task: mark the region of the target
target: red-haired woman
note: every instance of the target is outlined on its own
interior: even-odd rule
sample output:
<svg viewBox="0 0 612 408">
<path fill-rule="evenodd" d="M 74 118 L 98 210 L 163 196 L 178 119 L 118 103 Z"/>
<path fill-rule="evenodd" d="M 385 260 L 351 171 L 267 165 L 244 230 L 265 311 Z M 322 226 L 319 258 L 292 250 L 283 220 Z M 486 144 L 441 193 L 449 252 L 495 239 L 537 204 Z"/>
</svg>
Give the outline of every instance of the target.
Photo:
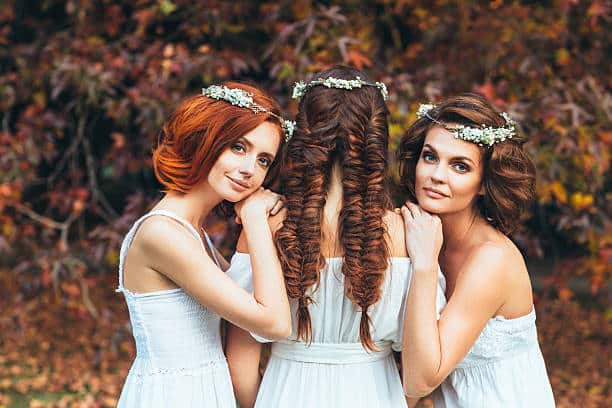
<svg viewBox="0 0 612 408">
<path fill-rule="evenodd" d="M 410 278 L 410 261 L 406 256 L 401 215 L 392 212 L 386 183 L 388 136 L 386 89 L 383 84 L 370 81 L 362 71 L 346 67 L 337 67 L 315 75 L 313 82 L 296 84 L 293 96 L 301 97 L 295 134 L 288 145 L 287 166 L 283 173 L 287 212 L 275 217 L 280 225 L 275 235 L 292 309 L 293 331 L 288 341 L 273 342 L 271 356 L 260 386 L 258 368 L 260 346 L 248 334 L 230 327 L 226 350 L 237 398 L 241 406 L 296 408 L 315 407 L 351 408 L 406 407 L 401 381 L 391 350 L 399 351 L 401 344 L 402 313 Z M 249 243 L 239 242 L 239 253 L 234 255 L 229 273 L 248 288 L 251 277 L 251 267 L 247 253 L 253 250 Z"/>
<path fill-rule="evenodd" d="M 260 187 L 275 170 L 278 151 L 288 127 L 282 118 L 278 104 L 256 87 L 229 82 L 221 86 L 214 85 L 203 89 L 203 94 L 186 99 L 177 109 L 163 128 L 153 159 L 155 174 L 165 188 L 165 195 L 151 211 L 135 222 L 125 239 L 120 252 L 119 291 L 123 292 L 128 306 L 137 353 L 119 400 L 119 407 L 235 407 L 235 401 L 228 369 L 220 340 L 220 318 L 225 319 L 240 327 L 266 337 L 282 339 L 290 335 L 290 316 L 281 266 L 277 256 L 267 218 L 279 209 L 278 196 Z M 224 271 L 228 265 L 214 248 L 203 227 L 203 222 L 212 209 L 224 202 L 233 203 L 244 228 L 244 235 L 250 248 L 254 274 L 254 290 L 252 295 L 237 285 Z"/>
<path fill-rule="evenodd" d="M 524 139 L 506 113 L 499 114 L 480 96 L 468 94 L 448 99 L 438 105 L 420 105 L 419 118 L 407 131 L 400 144 L 401 177 L 410 197 L 402 212 L 405 221 L 407 250 L 413 263 L 413 276 L 406 309 L 402 355 L 404 384 L 407 395 L 414 397 L 426 395 L 440 385 L 434 396 L 435 407 L 554 407 L 553 395 L 538 342 L 530 279 L 521 253 L 506 235 L 515 228 L 534 193 L 534 167 L 523 148 Z M 435 299 L 438 288 L 438 261 L 446 280 L 447 304 L 438 320 Z"/>
</svg>

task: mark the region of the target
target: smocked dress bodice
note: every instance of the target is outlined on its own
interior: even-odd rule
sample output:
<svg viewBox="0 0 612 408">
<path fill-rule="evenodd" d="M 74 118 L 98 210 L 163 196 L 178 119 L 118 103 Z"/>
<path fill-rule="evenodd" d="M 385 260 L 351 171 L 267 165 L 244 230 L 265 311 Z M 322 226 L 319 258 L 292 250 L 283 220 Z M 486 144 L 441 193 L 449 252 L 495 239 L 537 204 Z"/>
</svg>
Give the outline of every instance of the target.
<svg viewBox="0 0 612 408">
<path fill-rule="evenodd" d="M 229 372 L 222 348 L 220 333 L 220 317 L 200 304 L 184 290 L 180 288 L 135 294 L 123 286 L 123 267 L 126 254 L 139 227 L 144 220 L 155 215 L 172 218 L 189 230 L 200 243 L 204 252 L 206 250 L 200 236 L 191 224 L 174 214 L 163 210 L 157 210 L 146 214 L 135 223 L 125 238 L 121 248 L 120 256 L 118 292 L 123 293 L 127 303 L 136 349 L 136 357 L 130 369 L 118 403 L 120 407 L 235 407 L 235 402 Z M 208 236 L 205 236 L 214 258 L 215 253 Z"/>
<path fill-rule="evenodd" d="M 545 408 L 554 407 L 555 403 L 537 337 L 535 309 L 528 314 L 519 318 L 509 319 L 499 316 L 489 320 L 469 352 L 433 394 L 435 407 L 460 408 L 487 408 L 492 407 L 525 408 L 532 407 Z"/>
</svg>

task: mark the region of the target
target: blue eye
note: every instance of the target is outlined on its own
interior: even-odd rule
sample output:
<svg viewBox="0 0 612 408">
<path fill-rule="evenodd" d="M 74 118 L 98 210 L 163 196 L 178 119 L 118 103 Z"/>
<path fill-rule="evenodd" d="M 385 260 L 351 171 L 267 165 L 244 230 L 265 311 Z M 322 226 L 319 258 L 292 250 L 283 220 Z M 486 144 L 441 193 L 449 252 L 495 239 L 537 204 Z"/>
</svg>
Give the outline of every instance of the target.
<svg viewBox="0 0 612 408">
<path fill-rule="evenodd" d="M 271 160 L 267 158 L 263 157 L 259 159 L 260 164 L 264 167 L 269 167 L 271 163 Z"/>
<path fill-rule="evenodd" d="M 463 163 L 456 163 L 452 166 L 459 172 L 464 173 L 470 170 L 469 166 L 468 166 Z"/>
<path fill-rule="evenodd" d="M 236 152 L 237 152 L 241 153 L 245 151 L 245 149 L 243 145 L 238 143 L 233 145 L 232 145 L 231 149 Z"/>
<path fill-rule="evenodd" d="M 435 156 L 430 152 L 424 152 L 422 155 L 422 157 L 425 162 L 432 163 L 435 161 Z"/>
</svg>

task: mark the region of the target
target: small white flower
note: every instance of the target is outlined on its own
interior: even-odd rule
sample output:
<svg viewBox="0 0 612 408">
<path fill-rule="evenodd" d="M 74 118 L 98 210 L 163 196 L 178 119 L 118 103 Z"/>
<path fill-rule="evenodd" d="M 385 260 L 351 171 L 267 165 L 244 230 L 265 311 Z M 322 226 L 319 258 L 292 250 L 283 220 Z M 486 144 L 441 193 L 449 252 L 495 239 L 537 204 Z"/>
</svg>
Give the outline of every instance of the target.
<svg viewBox="0 0 612 408">
<path fill-rule="evenodd" d="M 385 101 L 388 100 L 389 96 L 389 94 L 387 88 L 385 84 L 381 82 L 376 82 L 375 84 L 380 91 Z"/>
<path fill-rule="evenodd" d="M 295 126 L 294 122 L 287 121 L 278 115 L 268 110 L 254 102 L 252 94 L 240 88 L 229 88 L 225 86 L 212 85 L 206 88 L 202 88 L 202 94 L 213 99 L 226 101 L 232 105 L 249 109 L 256 113 L 267 113 L 280 121 L 285 133 L 285 140 L 288 141 L 292 136 Z"/>
<path fill-rule="evenodd" d="M 430 111 L 435 108 L 435 105 L 433 104 L 420 104 L 416 114 L 419 118 L 425 117 L 428 113 Z"/>
<path fill-rule="evenodd" d="M 506 127 L 494 128 L 483 124 L 481 128 L 477 128 L 458 125 L 454 127 L 450 127 L 444 123 L 430 116 L 429 112 L 437 106 L 430 104 L 421 104 L 417 111 L 417 117 L 421 118 L 425 117 L 452 133 L 457 138 L 474 143 L 480 146 L 486 145 L 491 146 L 496 143 L 504 141 L 513 137 L 516 132 L 515 123 L 505 111 L 499 115 L 505 119 Z"/>
<path fill-rule="evenodd" d="M 303 82 L 304 81 L 299 81 L 294 84 L 292 99 L 298 99 L 302 97 L 304 95 L 308 85 Z"/>
<path fill-rule="evenodd" d="M 292 137 L 296 127 L 296 122 L 294 121 L 284 120 L 284 126 L 283 126 L 285 133 L 285 141 L 288 142 L 291 138 Z"/>
<path fill-rule="evenodd" d="M 292 99 L 298 99 L 304 96 L 304 95 L 308 89 L 314 86 L 321 85 L 330 88 L 342 89 L 349 90 L 362 88 L 364 86 L 373 86 L 379 89 L 382 95 L 384 100 L 388 100 L 388 92 L 386 86 L 381 82 L 371 83 L 363 80 L 358 76 L 354 79 L 348 80 L 331 77 L 324 79 L 317 79 L 307 83 L 301 81 L 295 83 L 292 95 Z"/>
</svg>

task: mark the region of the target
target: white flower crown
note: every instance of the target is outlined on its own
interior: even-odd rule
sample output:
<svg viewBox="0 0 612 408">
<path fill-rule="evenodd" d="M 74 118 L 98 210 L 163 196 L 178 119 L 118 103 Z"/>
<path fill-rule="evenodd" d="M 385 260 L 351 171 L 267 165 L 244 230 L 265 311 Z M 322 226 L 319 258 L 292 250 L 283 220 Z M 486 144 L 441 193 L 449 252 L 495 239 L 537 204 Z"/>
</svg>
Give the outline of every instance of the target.
<svg viewBox="0 0 612 408">
<path fill-rule="evenodd" d="M 300 81 L 295 83 L 292 96 L 293 99 L 299 99 L 306 93 L 308 89 L 314 86 L 321 85 L 329 88 L 333 88 L 349 90 L 360 88 L 364 86 L 372 86 L 378 88 L 382 95 L 384 100 L 387 100 L 389 96 L 388 91 L 385 84 L 381 82 L 377 82 L 373 83 L 362 80 L 358 75 L 354 79 L 350 80 L 340 79 L 332 77 L 329 77 L 325 79 L 319 79 L 311 81 L 307 83 Z"/>
<path fill-rule="evenodd" d="M 486 145 L 490 147 L 494 144 L 510 139 L 516 134 L 516 124 L 505 111 L 500 114 L 506 122 L 506 126 L 497 128 L 483 125 L 481 128 L 470 127 L 462 125 L 457 125 L 452 127 L 432 117 L 429 112 L 437 107 L 432 104 L 421 104 L 416 113 L 418 118 L 426 118 L 452 133 L 457 138 L 474 143 L 480 146 Z"/>
<path fill-rule="evenodd" d="M 292 136 L 295 129 L 296 123 L 293 121 L 286 120 L 280 116 L 255 103 L 252 94 L 240 88 L 229 88 L 225 86 L 213 85 L 202 89 L 202 94 L 208 97 L 218 100 L 223 100 L 235 106 L 249 109 L 256 113 L 264 112 L 278 119 L 282 126 L 285 136 L 284 141 L 288 142 Z"/>
</svg>

